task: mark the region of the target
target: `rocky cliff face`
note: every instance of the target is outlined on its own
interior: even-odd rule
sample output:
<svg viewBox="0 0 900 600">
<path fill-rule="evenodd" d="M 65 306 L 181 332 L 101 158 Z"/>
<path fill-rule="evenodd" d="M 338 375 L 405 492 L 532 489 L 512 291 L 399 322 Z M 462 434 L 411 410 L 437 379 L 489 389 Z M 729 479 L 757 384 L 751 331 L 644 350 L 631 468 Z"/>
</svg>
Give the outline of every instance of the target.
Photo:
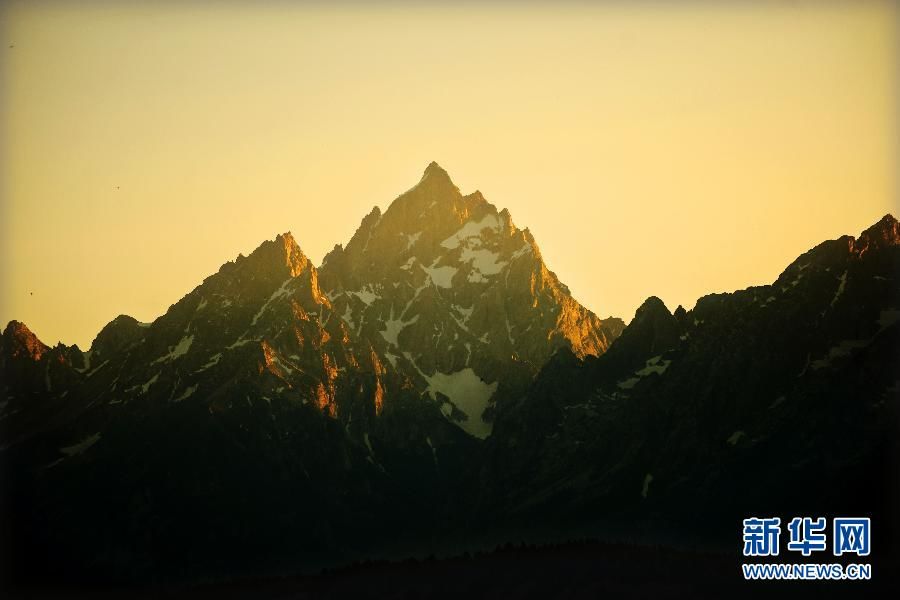
<svg viewBox="0 0 900 600">
<path fill-rule="evenodd" d="M 376 208 L 365 218 L 345 249 L 339 246 L 325 257 L 321 279 L 336 312 L 357 337 L 368 340 L 387 361 L 438 402 L 446 416 L 475 437 L 486 438 L 491 429 L 491 415 L 497 398 L 516 394 L 559 347 L 569 347 L 578 357 L 602 355 L 621 328 L 619 320 L 602 321 L 574 300 L 568 290 L 546 266 L 531 232 L 515 227 L 507 210 L 499 211 L 478 192 L 463 196 L 442 168 L 432 162 L 417 185 L 396 199 L 383 214 Z"/>
</svg>

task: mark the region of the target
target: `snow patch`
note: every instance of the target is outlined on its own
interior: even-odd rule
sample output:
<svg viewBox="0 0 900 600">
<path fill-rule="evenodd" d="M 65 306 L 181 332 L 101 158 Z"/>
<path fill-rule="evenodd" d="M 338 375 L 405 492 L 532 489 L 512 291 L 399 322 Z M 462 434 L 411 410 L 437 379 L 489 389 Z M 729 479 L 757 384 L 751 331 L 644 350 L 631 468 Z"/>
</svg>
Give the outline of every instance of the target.
<svg viewBox="0 0 900 600">
<path fill-rule="evenodd" d="M 515 252 L 510 256 L 510 261 L 513 261 L 521 257 L 532 253 L 532 248 L 527 242 L 523 242 L 523 246 Z"/>
<path fill-rule="evenodd" d="M 448 289 L 452 287 L 452 279 L 458 270 L 457 267 L 451 266 L 435 267 L 433 262 L 432 265 L 428 267 L 422 266 L 423 269 L 428 275 L 431 280 L 436 286 Z"/>
<path fill-rule="evenodd" d="M 254 326 L 270 304 L 280 298 L 289 295 L 288 287 L 293 280 L 293 278 L 288 277 L 281 285 L 266 301 L 256 314 L 251 322 L 251 326 Z"/>
<path fill-rule="evenodd" d="M 345 312 L 341 317 L 349 326 L 351 329 L 355 329 L 354 321 L 352 317 L 353 313 L 350 304 L 348 303 L 345 308 Z"/>
<path fill-rule="evenodd" d="M 290 374 L 295 371 L 295 367 L 283 361 L 277 353 L 272 355 L 272 359 L 276 366 Z"/>
<path fill-rule="evenodd" d="M 423 232 L 417 232 L 412 234 L 403 234 L 406 238 L 406 250 L 409 250 L 420 238 Z"/>
<path fill-rule="evenodd" d="M 479 282 L 484 280 L 484 276 L 497 275 L 507 263 L 500 260 L 499 254 L 489 250 L 464 248 L 461 255 L 461 261 L 471 263 L 472 270 L 468 278 L 470 282 Z"/>
<path fill-rule="evenodd" d="M 474 311 L 474 305 L 468 308 L 464 308 L 458 305 L 452 305 L 450 308 L 460 314 L 464 322 L 468 322 L 471 316 Z"/>
<path fill-rule="evenodd" d="M 379 332 L 388 343 L 394 346 L 398 346 L 398 337 L 401 331 L 406 327 L 418 321 L 419 315 L 417 315 L 407 322 L 401 319 L 395 319 L 393 316 L 393 308 L 392 310 L 390 319 L 385 321 L 385 329 Z"/>
<path fill-rule="evenodd" d="M 451 305 L 451 311 L 447 314 L 455 321 L 459 328 L 470 333 L 468 327 L 468 321 L 474 309 L 474 307 L 465 310 L 457 305 Z M 461 315 L 461 319 L 457 317 L 454 311 L 456 311 Z M 456 332 L 456 337 L 458 337 L 458 332 Z"/>
<path fill-rule="evenodd" d="M 661 375 L 665 373 L 672 360 L 661 360 L 661 354 L 646 360 L 645 367 L 635 372 L 633 377 L 627 379 L 617 383 L 617 387 L 621 389 L 632 389 L 643 378 L 655 373 Z"/>
<path fill-rule="evenodd" d="M 63 447 L 59 449 L 61 453 L 69 457 L 80 455 L 96 443 L 101 437 L 99 432 L 85 438 L 76 444 L 67 447 Z"/>
<path fill-rule="evenodd" d="M 151 364 L 156 364 L 162 362 L 170 361 L 185 355 L 191 347 L 194 337 L 193 335 L 183 337 L 174 347 L 169 347 L 169 353 L 153 361 Z"/>
<path fill-rule="evenodd" d="M 436 448 L 434 446 L 430 437 L 426 437 L 426 442 L 429 447 L 431 450 L 434 464 L 437 465 L 438 461 L 437 460 Z"/>
<path fill-rule="evenodd" d="M 467 222 L 455 233 L 441 242 L 441 246 L 448 249 L 455 249 L 464 241 L 474 237 L 479 237 L 484 229 L 496 230 L 500 230 L 500 224 L 496 215 L 492 214 L 487 214 L 478 222 L 471 220 Z"/>
<path fill-rule="evenodd" d="M 632 389 L 640 380 L 640 378 L 634 377 L 617 383 L 617 387 L 621 389 Z"/>
<path fill-rule="evenodd" d="M 660 374 L 660 375 L 664 374 L 671 362 L 671 360 L 660 360 L 661 356 L 658 355 L 647 360 L 645 368 L 640 370 L 635 373 L 638 377 L 644 377 L 649 375 L 652 373 Z"/>
<path fill-rule="evenodd" d="M 178 397 L 173 400 L 173 402 L 179 402 L 186 399 L 192 395 L 197 389 L 199 385 L 194 385 L 185 389 L 183 393 Z"/>
<path fill-rule="evenodd" d="M 360 299 L 362 302 L 368 306 L 374 301 L 382 297 L 376 293 L 372 290 L 370 286 L 367 286 L 361 290 L 357 291 L 348 292 L 349 295 L 353 295 Z"/>
<path fill-rule="evenodd" d="M 726 440 L 729 445 L 734 446 L 744 437 L 746 436 L 745 431 L 739 430 L 732 433 Z"/>
<path fill-rule="evenodd" d="M 761 308 L 764 308 L 769 304 L 775 301 L 777 297 L 773 296 L 770 296 L 764 300 L 760 305 Z"/>
<path fill-rule="evenodd" d="M 461 370 L 451 373 L 438 372 L 430 376 L 424 376 L 428 384 L 427 390 L 434 400 L 438 392 L 448 397 L 456 408 L 465 414 L 469 418 L 458 424 L 464 431 L 480 439 L 484 439 L 490 435 L 493 426 L 481 418 L 498 386 L 498 381 L 490 384 L 483 381 L 469 366 Z M 442 405 L 442 412 L 447 413 Z"/>
<path fill-rule="evenodd" d="M 212 356 L 209 361 L 198 369 L 197 372 L 203 371 L 217 364 L 222 356 L 221 352 Z"/>
<path fill-rule="evenodd" d="M 159 377 L 159 373 L 157 373 L 149 380 L 144 384 L 140 386 L 142 394 L 146 394 L 149 389 L 153 384 L 157 382 Z"/>
<path fill-rule="evenodd" d="M 106 360 L 105 360 L 99 365 L 95 367 L 90 371 L 86 374 L 86 377 L 90 377 L 100 370 L 109 363 L 109 359 L 108 359 Z"/>
<path fill-rule="evenodd" d="M 833 307 L 837 301 L 841 296 L 844 292 L 846 286 L 847 276 L 847 270 L 845 270 L 841 276 L 839 285 L 833 298 L 831 301 L 830 306 Z"/>
</svg>

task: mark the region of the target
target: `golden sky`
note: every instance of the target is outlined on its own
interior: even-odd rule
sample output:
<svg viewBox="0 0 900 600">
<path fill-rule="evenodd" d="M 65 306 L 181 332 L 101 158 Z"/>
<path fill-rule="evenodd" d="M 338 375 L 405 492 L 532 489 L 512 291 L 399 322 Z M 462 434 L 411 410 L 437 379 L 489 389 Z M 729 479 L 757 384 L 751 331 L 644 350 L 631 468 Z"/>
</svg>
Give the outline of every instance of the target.
<svg viewBox="0 0 900 600">
<path fill-rule="evenodd" d="M 897 4 L 885 2 L 647 3 L 496 4 L 345 4 L 340 7 L 274 1 L 253 4 L 150 2 L 6 3 L 2 5 L 0 204 L 0 320 L 21 319 L 47 343 L 77 343 L 85 349 L 102 326 L 121 312 L 150 322 L 225 262 L 288 229 L 316 264 L 335 243 L 345 243 L 373 205 L 382 207 L 417 182 L 429 161 L 440 162 L 464 193 L 480 189 L 496 206 L 509 208 L 517 225 L 532 229 L 548 264 L 581 302 L 602 316 L 630 317 L 649 294 L 690 308 L 701 295 L 771 282 L 793 258 L 820 241 L 858 232 L 898 206 Z"/>
</svg>

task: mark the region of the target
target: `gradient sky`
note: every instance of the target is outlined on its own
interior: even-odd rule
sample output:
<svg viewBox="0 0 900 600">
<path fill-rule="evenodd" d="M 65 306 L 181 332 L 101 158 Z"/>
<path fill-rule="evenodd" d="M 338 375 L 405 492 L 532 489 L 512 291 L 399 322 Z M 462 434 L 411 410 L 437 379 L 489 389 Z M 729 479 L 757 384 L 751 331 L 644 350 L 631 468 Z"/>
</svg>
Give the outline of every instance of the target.
<svg viewBox="0 0 900 600">
<path fill-rule="evenodd" d="M 581 302 L 602 316 L 630 317 L 649 294 L 690 308 L 701 295 L 771 282 L 796 256 L 820 241 L 863 229 L 898 206 L 897 5 L 872 2 L 683 3 L 524 5 L 357 4 L 334 8 L 308 3 L 121 3 L 6 3 L 2 5 L 2 100 L 0 320 L 21 319 L 47 343 L 77 343 L 85 349 L 102 326 L 121 312 L 150 322 L 225 262 L 288 229 L 316 264 L 335 243 L 346 243 L 372 205 L 382 207 L 417 182 L 429 161 L 438 160 L 465 194 L 476 189 L 533 231 L 548 264 Z"/>
</svg>

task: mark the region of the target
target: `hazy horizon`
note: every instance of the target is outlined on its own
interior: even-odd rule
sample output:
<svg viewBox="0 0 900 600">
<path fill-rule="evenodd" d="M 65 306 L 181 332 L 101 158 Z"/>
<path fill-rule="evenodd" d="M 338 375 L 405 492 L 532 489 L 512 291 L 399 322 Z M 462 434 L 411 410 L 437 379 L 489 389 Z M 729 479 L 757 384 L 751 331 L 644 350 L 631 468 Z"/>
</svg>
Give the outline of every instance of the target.
<svg viewBox="0 0 900 600">
<path fill-rule="evenodd" d="M 316 266 L 335 244 L 345 244 L 373 205 L 384 209 L 417 182 L 429 161 L 439 162 L 464 194 L 479 190 L 521 228 L 530 227 L 547 264 L 580 302 L 599 316 L 629 319 L 648 295 L 691 309 L 698 297 L 772 282 L 794 258 L 825 239 L 858 234 L 889 212 L 897 216 L 897 5 L 887 2 L 743 5 L 588 4 L 448 7 L 403 3 L 330 7 L 268 3 L 253 7 L 124 3 L 116 4 L 6 3 L 1 7 L 3 26 L 2 240 L 0 322 L 24 321 L 44 342 L 88 345 L 102 327 L 120 313 L 150 322 L 228 261 L 289 230 Z"/>
</svg>

